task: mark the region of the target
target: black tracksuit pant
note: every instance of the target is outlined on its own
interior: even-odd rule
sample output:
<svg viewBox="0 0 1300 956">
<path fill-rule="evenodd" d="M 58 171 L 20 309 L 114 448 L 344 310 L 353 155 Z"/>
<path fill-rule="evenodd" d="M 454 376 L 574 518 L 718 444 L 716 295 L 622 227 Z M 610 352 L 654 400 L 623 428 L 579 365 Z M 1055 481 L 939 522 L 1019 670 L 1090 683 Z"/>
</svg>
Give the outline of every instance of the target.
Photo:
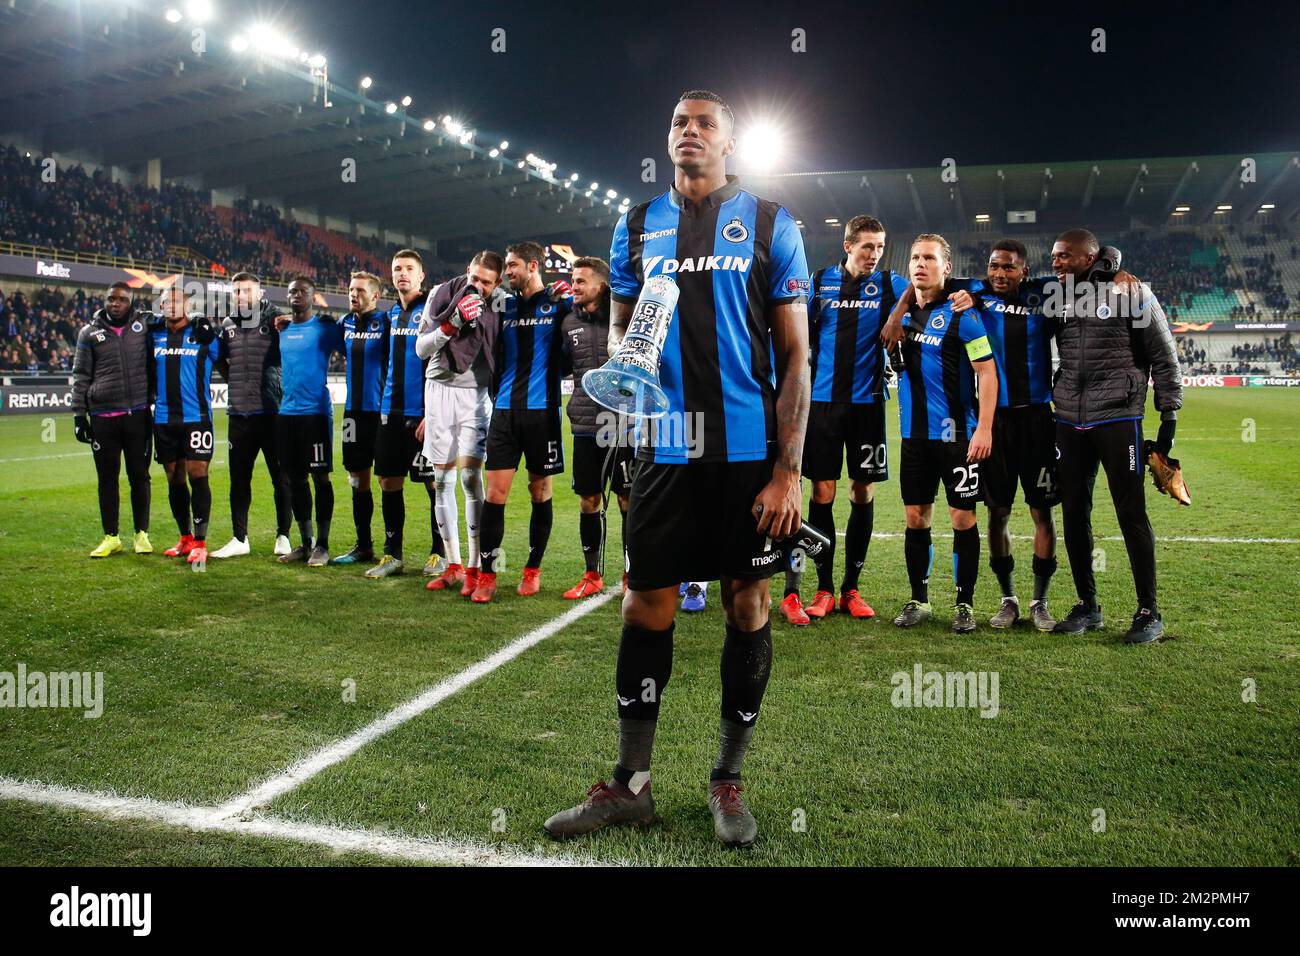
<svg viewBox="0 0 1300 956">
<path fill-rule="evenodd" d="M 1133 420 L 1108 423 L 1082 429 L 1058 422 L 1056 436 L 1065 543 L 1078 596 L 1081 601 L 1096 603 L 1096 588 L 1093 567 L 1094 542 L 1091 519 L 1094 486 L 1099 465 L 1105 469 L 1108 486 L 1132 568 L 1139 607 L 1156 611 L 1156 570 L 1154 534 L 1145 508 L 1144 478 L 1146 473 L 1143 449 L 1142 421 Z"/>
</svg>

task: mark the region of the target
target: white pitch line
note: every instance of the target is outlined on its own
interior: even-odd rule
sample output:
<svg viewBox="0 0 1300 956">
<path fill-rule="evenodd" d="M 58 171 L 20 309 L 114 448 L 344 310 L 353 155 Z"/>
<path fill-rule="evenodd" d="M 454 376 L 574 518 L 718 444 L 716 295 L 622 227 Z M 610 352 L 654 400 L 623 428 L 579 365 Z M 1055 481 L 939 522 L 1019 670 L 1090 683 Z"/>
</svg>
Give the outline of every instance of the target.
<svg viewBox="0 0 1300 956">
<path fill-rule="evenodd" d="M 443 680 L 353 733 L 296 762 L 284 771 L 271 777 L 253 789 L 227 802 L 216 810 L 220 818 L 236 817 L 265 804 L 296 788 L 324 770 L 346 759 L 374 740 L 425 712 L 612 599 L 622 589 L 610 588 L 600 595 L 583 601 L 565 613 L 513 641 L 490 656 Z"/>
<path fill-rule="evenodd" d="M 12 800 L 84 812 L 115 821 L 134 820 L 195 831 L 258 836 L 320 846 L 339 852 L 363 853 L 392 859 L 448 865 L 492 866 L 568 866 L 585 864 L 568 856 L 551 856 L 499 848 L 472 841 L 407 837 L 379 831 L 308 824 L 272 816 L 259 816 L 247 821 L 221 818 L 220 808 L 204 807 L 62 787 L 0 777 L 0 800 Z"/>
<path fill-rule="evenodd" d="M 0 463 L 7 463 L 26 462 L 46 460 L 62 459 L 76 457 L 89 457 L 93 453 L 89 451 L 78 452 L 39 456 L 17 457 L 0 459 Z"/>
<path fill-rule="evenodd" d="M 1217 544 L 1300 544 L 1300 539 L 1296 538 L 1215 537 L 1185 536 L 1166 536 L 1156 534 L 1156 544 L 1164 542 Z M 904 538 L 905 534 L 896 532 L 872 532 L 872 538 Z M 1096 541 L 1123 541 L 1122 536 L 1095 536 Z M 1015 540 L 1034 541 L 1034 535 L 1014 534 L 1010 536 Z M 836 530 L 837 537 L 846 537 L 846 531 Z"/>
</svg>

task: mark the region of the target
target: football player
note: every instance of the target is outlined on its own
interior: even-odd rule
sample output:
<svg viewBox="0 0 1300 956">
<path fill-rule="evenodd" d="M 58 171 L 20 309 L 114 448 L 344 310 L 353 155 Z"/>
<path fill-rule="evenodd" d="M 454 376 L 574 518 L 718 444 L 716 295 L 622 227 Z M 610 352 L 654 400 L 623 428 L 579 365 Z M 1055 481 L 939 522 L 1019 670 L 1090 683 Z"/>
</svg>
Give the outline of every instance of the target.
<svg viewBox="0 0 1300 956">
<path fill-rule="evenodd" d="M 956 593 L 952 631 L 963 634 L 974 630 L 973 602 L 979 562 L 980 541 L 976 520 L 976 505 L 980 496 L 980 463 L 988 457 L 992 447 L 992 422 L 997 403 L 998 379 L 991 343 L 976 311 L 955 311 L 945 286 L 951 270 L 950 244 L 938 234 L 921 234 L 911 246 L 909 273 L 916 300 L 904 315 L 903 368 L 899 383 L 901 435 L 900 481 L 906 515 L 905 560 L 912 596 L 893 623 L 901 627 L 915 626 L 933 615 L 927 591 L 933 556 L 931 527 L 936 488 L 943 483 L 953 530 L 953 564 Z"/>
</svg>

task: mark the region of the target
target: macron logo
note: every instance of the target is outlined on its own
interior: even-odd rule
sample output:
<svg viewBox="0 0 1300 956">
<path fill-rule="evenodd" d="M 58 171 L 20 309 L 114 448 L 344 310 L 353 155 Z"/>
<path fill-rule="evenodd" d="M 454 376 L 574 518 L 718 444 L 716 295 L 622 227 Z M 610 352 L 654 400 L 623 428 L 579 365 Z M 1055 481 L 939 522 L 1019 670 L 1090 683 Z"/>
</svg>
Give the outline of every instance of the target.
<svg viewBox="0 0 1300 956">
<path fill-rule="evenodd" d="M 50 925 L 56 927 L 130 927 L 136 937 L 151 935 L 151 893 L 81 893 L 78 886 L 73 885 L 69 893 L 56 893 L 51 898 Z"/>
<path fill-rule="evenodd" d="M 746 257 L 730 255 L 693 257 L 681 260 L 659 256 L 646 256 L 643 272 L 648 278 L 655 270 L 657 265 L 661 274 L 714 270 L 747 272 L 752 262 L 752 257 Z"/>
</svg>

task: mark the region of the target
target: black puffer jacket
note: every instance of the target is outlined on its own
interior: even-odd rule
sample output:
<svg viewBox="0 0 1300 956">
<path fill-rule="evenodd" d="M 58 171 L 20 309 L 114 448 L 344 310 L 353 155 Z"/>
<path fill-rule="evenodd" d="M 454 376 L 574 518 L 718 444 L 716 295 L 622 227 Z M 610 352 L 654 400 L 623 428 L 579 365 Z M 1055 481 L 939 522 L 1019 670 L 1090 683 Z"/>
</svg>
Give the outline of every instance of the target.
<svg viewBox="0 0 1300 956">
<path fill-rule="evenodd" d="M 72 410 L 75 415 L 126 411 L 151 404 L 154 399 L 154 385 L 151 374 L 152 350 L 149 327 L 158 321 L 153 314 L 133 309 L 127 316 L 120 335 L 114 330 L 104 309 L 97 310 L 93 318 L 78 334 L 73 371 Z"/>
<path fill-rule="evenodd" d="M 219 369 L 228 382 L 228 414 L 239 416 L 278 412 L 281 398 L 281 364 L 278 333 L 273 319 L 282 312 L 272 305 L 263 301 L 258 324 L 254 324 L 231 317 L 224 319 L 221 329 L 228 357 Z"/>
<path fill-rule="evenodd" d="M 1055 317 L 1060 364 L 1054 379 L 1053 402 L 1056 419 L 1069 424 L 1088 427 L 1109 421 L 1138 418 L 1145 414 L 1148 377 L 1154 382 L 1156 408 L 1168 417 L 1183 405 L 1181 372 L 1172 335 L 1163 310 L 1148 286 L 1143 285 L 1140 313 L 1129 318 L 1114 297 L 1104 298 L 1096 308 L 1067 308 Z"/>
<path fill-rule="evenodd" d="M 598 415 L 603 409 L 588 396 L 581 386 L 582 377 L 589 370 L 602 367 L 608 358 L 609 315 L 607 304 L 593 314 L 575 307 L 563 320 L 561 326 L 566 356 L 566 364 L 571 360 L 574 388 L 567 407 L 573 435 L 592 435 L 599 431 Z"/>
</svg>

